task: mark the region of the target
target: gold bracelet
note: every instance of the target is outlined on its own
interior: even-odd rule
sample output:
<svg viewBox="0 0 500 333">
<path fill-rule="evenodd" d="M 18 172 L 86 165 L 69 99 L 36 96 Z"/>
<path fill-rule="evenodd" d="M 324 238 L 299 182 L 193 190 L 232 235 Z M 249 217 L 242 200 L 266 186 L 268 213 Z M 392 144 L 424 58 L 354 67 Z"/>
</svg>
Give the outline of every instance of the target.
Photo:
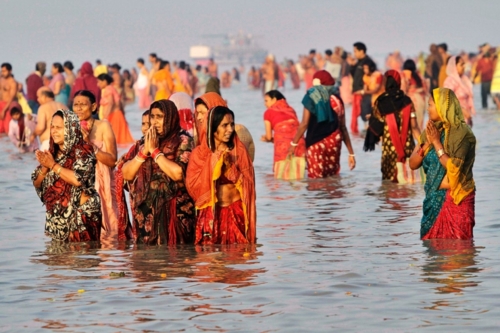
<svg viewBox="0 0 500 333">
<path fill-rule="evenodd" d="M 57 175 L 59 176 L 62 169 L 62 166 L 59 166 L 58 170 L 56 172 Z"/>
</svg>

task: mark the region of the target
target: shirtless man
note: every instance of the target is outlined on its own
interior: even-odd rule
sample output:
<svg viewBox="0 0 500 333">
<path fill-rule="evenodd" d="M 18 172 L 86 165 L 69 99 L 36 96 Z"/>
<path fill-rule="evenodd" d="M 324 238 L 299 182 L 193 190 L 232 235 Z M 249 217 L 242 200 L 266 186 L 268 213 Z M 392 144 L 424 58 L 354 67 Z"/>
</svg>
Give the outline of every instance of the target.
<svg viewBox="0 0 500 333">
<path fill-rule="evenodd" d="M 218 78 L 218 65 L 215 63 L 213 58 L 211 58 L 209 64 L 208 63 L 208 68 L 209 74 L 211 77 Z"/>
<path fill-rule="evenodd" d="M 272 90 L 278 89 L 278 82 L 277 77 L 278 73 L 278 69 L 273 55 L 269 54 L 266 58 L 265 62 L 262 66 L 262 70 L 264 83 L 264 94 Z"/>
<path fill-rule="evenodd" d="M 10 113 L 10 105 L 12 102 L 17 100 L 18 85 L 14 78 L 12 74 L 12 68 L 11 64 L 7 63 L 3 63 L 1 66 L 1 70 L 2 82 L 0 88 L 1 92 L 0 107 L 0 137 L 8 133 L 10 120 L 11 120 Z"/>
<path fill-rule="evenodd" d="M 38 112 L 38 120 L 33 137 L 38 136 L 41 144 L 39 149 L 43 151 L 48 151 L 49 147 L 50 137 L 50 126 L 51 120 L 55 112 L 61 109 L 67 109 L 67 106 L 59 102 L 54 101 L 55 96 L 53 92 L 47 87 L 40 87 L 37 92 L 37 99 L 40 106 Z"/>
</svg>

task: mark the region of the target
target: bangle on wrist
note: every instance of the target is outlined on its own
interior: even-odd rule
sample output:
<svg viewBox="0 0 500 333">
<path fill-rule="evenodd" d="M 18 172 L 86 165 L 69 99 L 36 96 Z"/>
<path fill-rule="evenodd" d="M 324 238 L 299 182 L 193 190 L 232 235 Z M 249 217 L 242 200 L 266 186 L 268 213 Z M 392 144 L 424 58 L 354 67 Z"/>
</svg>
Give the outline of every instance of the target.
<svg viewBox="0 0 500 333">
<path fill-rule="evenodd" d="M 156 157 L 162 152 L 157 148 L 155 148 L 151 154 L 151 156 L 155 161 L 156 159 Z"/>
<path fill-rule="evenodd" d="M 298 143 L 294 143 L 292 140 L 291 143 L 290 143 L 292 147 L 297 147 L 298 145 Z"/>
<path fill-rule="evenodd" d="M 144 161 L 148 158 L 148 156 L 144 154 L 141 150 L 139 150 L 137 155 L 135 156 Z"/>
<path fill-rule="evenodd" d="M 444 149 L 440 148 L 442 149 L 437 150 L 437 154 L 438 158 L 440 158 L 445 154 Z"/>
<path fill-rule="evenodd" d="M 53 169 L 57 164 L 55 161 L 53 165 L 52 166 L 51 168 L 50 166 L 50 170 L 54 171 L 53 170 Z"/>
<path fill-rule="evenodd" d="M 160 152 L 160 153 L 157 154 L 154 158 L 154 162 L 157 163 L 157 159 L 161 156 L 164 156 L 164 154 Z"/>
<path fill-rule="evenodd" d="M 59 166 L 58 170 L 56 172 L 57 175 L 59 176 L 61 172 L 62 168 L 62 166 Z"/>
<path fill-rule="evenodd" d="M 355 157 L 355 154 L 349 154 L 349 157 Z"/>
</svg>

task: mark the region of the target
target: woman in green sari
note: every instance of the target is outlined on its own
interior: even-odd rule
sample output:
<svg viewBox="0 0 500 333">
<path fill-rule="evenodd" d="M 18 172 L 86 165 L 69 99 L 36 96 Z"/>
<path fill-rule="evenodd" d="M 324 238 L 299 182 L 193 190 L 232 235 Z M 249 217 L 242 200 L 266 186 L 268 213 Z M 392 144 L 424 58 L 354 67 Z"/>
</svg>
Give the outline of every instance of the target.
<svg viewBox="0 0 500 333">
<path fill-rule="evenodd" d="M 415 170 L 422 166 L 427 176 L 425 187 L 426 196 L 423 203 L 423 215 L 421 223 L 421 239 L 472 239 L 475 220 L 475 184 L 472 171 L 475 158 L 476 139 L 471 129 L 465 122 L 459 102 L 453 91 L 445 88 L 438 88 L 433 90 L 433 96 L 429 100 L 428 111 L 430 119 L 420 139 L 420 145 L 416 147 L 410 159 L 410 167 Z"/>
</svg>

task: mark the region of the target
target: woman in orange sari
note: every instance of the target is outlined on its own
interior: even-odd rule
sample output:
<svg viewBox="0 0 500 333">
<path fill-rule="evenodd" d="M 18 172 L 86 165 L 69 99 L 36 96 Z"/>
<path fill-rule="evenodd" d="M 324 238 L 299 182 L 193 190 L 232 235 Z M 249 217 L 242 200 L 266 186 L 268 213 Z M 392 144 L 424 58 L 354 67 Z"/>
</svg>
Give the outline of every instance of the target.
<svg viewBox="0 0 500 333">
<path fill-rule="evenodd" d="M 254 168 L 247 150 L 236 134 L 234 119 L 234 113 L 226 107 L 218 106 L 209 110 L 206 119 L 206 127 L 201 126 L 199 136 L 201 143 L 193 152 L 188 165 L 186 179 L 186 188 L 193 199 L 198 212 L 196 227 L 195 245 L 217 244 L 252 244 L 256 242 L 256 226 L 255 185 Z"/>
<path fill-rule="evenodd" d="M 266 107 L 268 108 L 264 114 L 264 121 L 266 132 L 266 134 L 261 137 L 261 141 L 266 142 L 274 142 L 274 158 L 273 171 L 277 161 L 281 161 L 286 159 L 288 155 L 288 151 L 290 144 L 294 138 L 300 123 L 297 117 L 295 110 L 289 106 L 284 96 L 278 90 L 273 90 L 266 93 L 264 97 Z M 294 155 L 298 157 L 305 157 L 306 153 L 305 138 L 301 138 L 295 151 Z"/>
<path fill-rule="evenodd" d="M 121 100 L 120 96 L 112 84 L 113 80 L 108 74 L 102 74 L 98 76 L 98 86 L 102 91 L 100 103 L 100 119 L 107 119 L 110 123 L 114 133 L 116 141 L 116 144 L 120 145 L 125 144 L 132 144 L 134 141 L 131 134 L 123 112 L 121 108 Z"/>
<path fill-rule="evenodd" d="M 153 77 L 152 84 L 157 88 L 155 96 L 155 101 L 163 100 L 164 99 L 168 99 L 174 90 L 174 85 L 172 77 L 170 71 L 170 65 L 168 61 L 162 61 L 164 60 L 156 62 L 159 66 L 157 71 Z"/>
</svg>

